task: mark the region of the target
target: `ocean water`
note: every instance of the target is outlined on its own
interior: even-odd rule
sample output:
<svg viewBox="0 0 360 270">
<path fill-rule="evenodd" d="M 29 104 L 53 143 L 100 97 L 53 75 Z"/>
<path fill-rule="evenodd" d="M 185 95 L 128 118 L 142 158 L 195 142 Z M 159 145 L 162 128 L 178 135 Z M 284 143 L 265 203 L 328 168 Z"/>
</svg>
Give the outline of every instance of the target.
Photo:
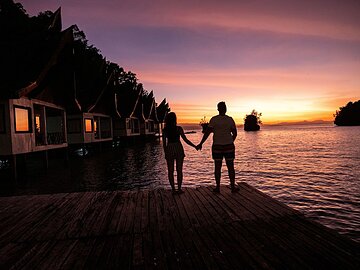
<svg viewBox="0 0 360 270">
<path fill-rule="evenodd" d="M 303 212 L 307 216 L 360 242 L 360 127 L 338 127 L 329 125 L 265 126 L 258 132 L 245 132 L 239 128 L 236 143 L 236 158 L 235 162 L 236 180 L 245 182 L 288 205 Z M 91 153 L 84 157 L 71 157 L 69 167 L 59 166 L 59 162 L 52 164 L 47 172 L 32 164 L 25 181 L 20 181 L 17 186 L 8 191 L 6 195 L 63 192 L 90 190 L 121 190 L 143 188 L 169 188 L 165 161 L 161 141 L 147 143 L 123 145 L 97 153 Z M 184 163 L 184 186 L 191 187 L 206 185 L 214 185 L 213 164 L 211 157 L 211 144 L 212 140 L 211 135 L 201 151 L 197 151 L 183 142 L 186 155 Z M 196 144 L 201 140 L 202 134 L 199 128 L 195 127 L 196 133 L 187 134 L 188 138 Z M 225 163 L 223 164 L 222 177 L 222 184 L 229 185 Z M 184 127 L 186 131 L 195 130 Z"/>
</svg>

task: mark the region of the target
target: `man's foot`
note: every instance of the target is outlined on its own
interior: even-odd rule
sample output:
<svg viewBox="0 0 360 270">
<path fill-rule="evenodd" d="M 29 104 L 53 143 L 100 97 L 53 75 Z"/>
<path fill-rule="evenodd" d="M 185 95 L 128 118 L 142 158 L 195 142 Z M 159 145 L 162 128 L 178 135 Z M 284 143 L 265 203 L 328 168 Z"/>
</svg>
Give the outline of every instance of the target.
<svg viewBox="0 0 360 270">
<path fill-rule="evenodd" d="M 235 186 L 231 187 L 231 192 L 234 193 L 239 191 L 240 190 L 239 187 Z"/>
<path fill-rule="evenodd" d="M 217 187 L 213 189 L 213 192 L 216 193 L 220 193 L 220 189 L 221 188 Z"/>
<path fill-rule="evenodd" d="M 172 193 L 173 195 L 177 194 L 177 191 L 174 189 L 172 189 Z"/>
<path fill-rule="evenodd" d="M 181 194 L 185 192 L 181 189 L 180 189 L 176 192 L 179 194 Z"/>
</svg>

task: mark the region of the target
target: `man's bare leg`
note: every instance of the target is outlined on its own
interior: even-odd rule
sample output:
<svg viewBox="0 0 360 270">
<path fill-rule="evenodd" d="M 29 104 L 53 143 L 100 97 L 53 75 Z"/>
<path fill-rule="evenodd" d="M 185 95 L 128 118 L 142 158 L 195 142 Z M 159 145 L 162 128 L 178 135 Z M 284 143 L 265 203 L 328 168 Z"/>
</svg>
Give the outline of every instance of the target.
<svg viewBox="0 0 360 270">
<path fill-rule="evenodd" d="M 222 160 L 217 160 L 213 161 L 215 162 L 215 171 L 214 175 L 215 173 L 216 189 L 215 187 L 214 192 L 220 192 L 220 184 L 221 174 Z"/>
<path fill-rule="evenodd" d="M 226 164 L 228 169 L 228 173 L 230 181 L 230 186 L 232 191 L 235 192 L 239 190 L 239 188 L 235 186 L 235 176 L 234 161 L 232 160 L 226 160 Z"/>
</svg>

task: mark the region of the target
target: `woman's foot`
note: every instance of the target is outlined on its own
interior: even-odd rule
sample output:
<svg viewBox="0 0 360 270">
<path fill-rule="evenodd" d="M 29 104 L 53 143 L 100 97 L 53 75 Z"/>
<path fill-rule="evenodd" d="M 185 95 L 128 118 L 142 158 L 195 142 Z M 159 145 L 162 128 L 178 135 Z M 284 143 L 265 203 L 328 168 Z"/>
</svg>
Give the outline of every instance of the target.
<svg viewBox="0 0 360 270">
<path fill-rule="evenodd" d="M 240 190 L 239 187 L 235 186 L 232 186 L 231 188 L 231 192 L 234 193 L 239 191 Z"/>
<path fill-rule="evenodd" d="M 220 189 L 221 188 L 217 187 L 213 189 L 213 192 L 216 193 L 220 193 Z"/>
<path fill-rule="evenodd" d="M 176 192 L 179 194 L 181 194 L 185 192 L 181 189 L 180 189 Z"/>
</svg>

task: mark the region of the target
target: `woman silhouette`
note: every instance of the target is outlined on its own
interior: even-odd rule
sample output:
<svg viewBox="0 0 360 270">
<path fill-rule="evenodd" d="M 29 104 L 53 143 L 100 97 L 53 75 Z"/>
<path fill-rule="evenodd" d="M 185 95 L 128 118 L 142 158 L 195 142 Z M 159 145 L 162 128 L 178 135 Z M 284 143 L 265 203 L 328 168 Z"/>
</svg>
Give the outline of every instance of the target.
<svg viewBox="0 0 360 270">
<path fill-rule="evenodd" d="M 183 147 L 180 141 L 180 137 L 189 145 L 195 148 L 196 146 L 186 137 L 182 127 L 177 126 L 177 120 L 175 112 L 170 112 L 166 117 L 165 122 L 165 126 L 163 130 L 163 146 L 165 154 L 165 158 L 167 162 L 168 174 L 169 181 L 172 189 L 172 193 L 176 193 L 175 185 L 174 180 L 174 161 L 176 161 L 177 181 L 178 189 L 177 193 L 183 193 L 181 188 L 183 177 L 182 168 L 183 170 L 183 161 L 185 156 Z"/>
</svg>

